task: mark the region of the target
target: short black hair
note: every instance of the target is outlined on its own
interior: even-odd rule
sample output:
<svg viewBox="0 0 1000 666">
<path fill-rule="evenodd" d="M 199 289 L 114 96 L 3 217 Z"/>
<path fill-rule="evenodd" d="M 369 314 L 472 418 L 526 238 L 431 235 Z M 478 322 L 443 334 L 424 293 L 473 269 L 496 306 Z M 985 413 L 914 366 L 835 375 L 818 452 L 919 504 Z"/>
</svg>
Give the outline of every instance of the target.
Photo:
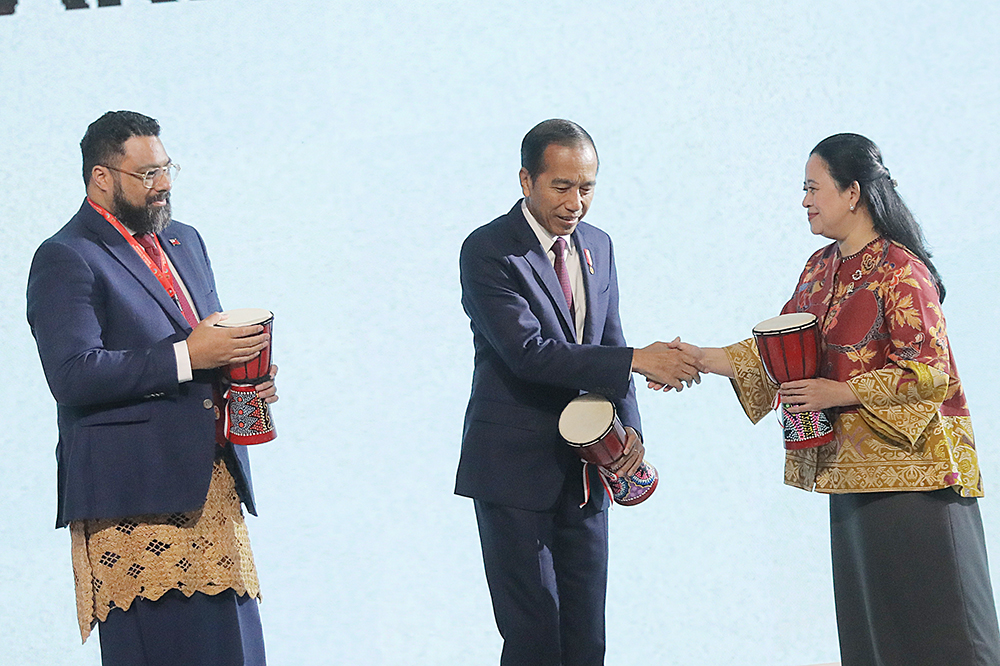
<svg viewBox="0 0 1000 666">
<path fill-rule="evenodd" d="M 566 147 L 575 147 L 588 142 L 594 150 L 596 157 L 597 151 L 592 138 L 581 126 L 574 122 L 562 119 L 549 119 L 538 124 L 527 133 L 522 141 L 521 148 L 521 165 L 528 173 L 532 182 L 545 170 L 544 155 L 546 148 L 550 145 L 554 144 Z"/>
<path fill-rule="evenodd" d="M 124 144 L 132 136 L 159 136 L 161 125 L 154 119 L 134 111 L 109 111 L 90 124 L 80 144 L 83 158 L 83 176 L 85 185 L 88 185 L 93 168 L 98 165 L 115 165 L 125 153 Z"/>
</svg>

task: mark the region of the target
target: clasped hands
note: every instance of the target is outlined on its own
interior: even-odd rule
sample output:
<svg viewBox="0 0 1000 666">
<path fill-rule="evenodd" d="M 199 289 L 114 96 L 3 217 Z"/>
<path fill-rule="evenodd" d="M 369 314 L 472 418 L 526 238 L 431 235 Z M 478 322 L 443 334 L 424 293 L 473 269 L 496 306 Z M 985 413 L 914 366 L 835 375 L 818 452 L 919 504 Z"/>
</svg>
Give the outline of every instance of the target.
<svg viewBox="0 0 1000 666">
<path fill-rule="evenodd" d="M 633 370 L 645 376 L 649 387 L 654 390 L 682 389 L 685 384 L 700 383 L 700 373 L 710 373 L 733 377 L 733 370 L 724 350 L 720 348 L 701 348 L 676 338 L 668 343 L 658 342 L 636 352 L 633 358 Z M 797 413 L 856 405 L 860 402 L 848 383 L 822 378 L 812 378 L 783 383 L 779 387 L 779 397 L 790 413 Z M 671 363 L 663 368 L 636 365 L 636 356 L 641 352 L 642 363 L 646 363 L 645 354 L 647 350 L 665 355 L 672 351 Z"/>
<path fill-rule="evenodd" d="M 655 390 L 668 390 L 673 389 L 680 391 L 701 381 L 700 373 L 704 371 L 702 367 L 704 356 L 703 350 L 693 345 L 681 341 L 679 337 L 670 342 L 655 342 L 643 348 L 634 350 L 632 370 L 646 377 L 649 387 Z"/>
</svg>

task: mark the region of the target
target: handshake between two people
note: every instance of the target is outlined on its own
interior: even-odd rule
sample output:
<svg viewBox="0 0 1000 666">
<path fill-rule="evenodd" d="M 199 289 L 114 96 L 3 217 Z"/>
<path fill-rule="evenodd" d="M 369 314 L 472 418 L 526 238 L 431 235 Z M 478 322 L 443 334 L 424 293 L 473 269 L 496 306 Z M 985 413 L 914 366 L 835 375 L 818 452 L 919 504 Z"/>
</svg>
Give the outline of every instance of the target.
<svg viewBox="0 0 1000 666">
<path fill-rule="evenodd" d="M 701 373 L 711 373 L 712 369 L 707 362 L 706 350 L 682 341 L 679 337 L 670 342 L 655 342 L 645 347 L 634 349 L 632 371 L 645 377 L 650 388 L 656 390 L 680 390 L 701 382 Z"/>
</svg>

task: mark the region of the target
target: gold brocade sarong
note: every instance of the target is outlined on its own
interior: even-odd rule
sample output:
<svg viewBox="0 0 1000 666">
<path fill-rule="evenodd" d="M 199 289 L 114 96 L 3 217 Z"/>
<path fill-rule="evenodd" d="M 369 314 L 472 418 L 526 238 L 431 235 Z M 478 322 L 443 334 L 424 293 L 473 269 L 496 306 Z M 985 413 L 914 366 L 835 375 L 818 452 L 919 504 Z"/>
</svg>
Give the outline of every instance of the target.
<svg viewBox="0 0 1000 666">
<path fill-rule="evenodd" d="M 171 589 L 178 589 L 189 598 L 197 591 L 211 596 L 231 588 L 238 594 L 260 598 L 259 584 L 235 482 L 222 460 L 216 460 L 205 504 L 201 510 L 186 513 L 138 516 L 115 520 L 75 521 L 71 523 L 72 553 L 78 616 L 82 639 L 86 641 L 97 621 L 105 621 L 113 608 L 128 610 L 136 597 L 155 601 Z"/>
</svg>

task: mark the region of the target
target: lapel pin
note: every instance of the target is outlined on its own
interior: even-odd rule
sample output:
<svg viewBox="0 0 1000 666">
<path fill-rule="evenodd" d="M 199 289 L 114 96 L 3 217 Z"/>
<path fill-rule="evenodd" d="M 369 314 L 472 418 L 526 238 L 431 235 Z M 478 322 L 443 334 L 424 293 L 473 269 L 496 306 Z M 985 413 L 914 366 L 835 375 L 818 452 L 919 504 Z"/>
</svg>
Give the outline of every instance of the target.
<svg viewBox="0 0 1000 666">
<path fill-rule="evenodd" d="M 175 246 L 179 246 L 181 244 L 179 240 L 176 238 L 171 238 L 167 240 L 171 245 Z"/>
<path fill-rule="evenodd" d="M 585 256 L 586 263 L 587 263 L 590 274 L 595 274 L 594 266 L 592 258 L 589 249 L 585 248 L 583 251 Z"/>
</svg>

